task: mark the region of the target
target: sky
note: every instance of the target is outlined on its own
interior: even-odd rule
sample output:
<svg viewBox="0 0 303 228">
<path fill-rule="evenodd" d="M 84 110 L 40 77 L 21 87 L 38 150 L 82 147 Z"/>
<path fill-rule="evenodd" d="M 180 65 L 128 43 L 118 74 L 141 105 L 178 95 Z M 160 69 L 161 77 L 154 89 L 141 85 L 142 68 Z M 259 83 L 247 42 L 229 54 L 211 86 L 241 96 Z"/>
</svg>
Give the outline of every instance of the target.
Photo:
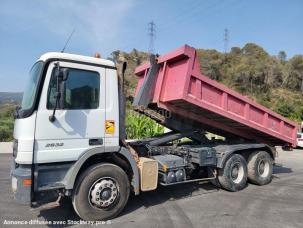
<svg viewBox="0 0 303 228">
<path fill-rule="evenodd" d="M 28 73 L 32 65 L 43 53 L 53 51 L 61 51 L 70 34 L 75 30 L 65 52 L 90 56 L 99 51 L 104 58 L 110 57 L 111 52 L 119 49 L 128 52 L 135 48 L 141 51 L 149 51 L 148 23 L 154 20 L 155 28 L 154 51 L 159 54 L 167 52 L 185 44 L 198 48 L 213 49 L 224 52 L 224 29 L 228 28 L 228 49 L 235 46 L 242 47 L 248 42 L 252 42 L 261 46 L 272 55 L 276 55 L 279 51 L 284 50 L 289 58 L 297 54 L 303 54 L 303 0 L 256 0 L 252 1 L 246 0 L 119 0 L 42 0 L 0 0 L 0 92 L 14 92 L 23 91 L 27 81 Z"/>
</svg>

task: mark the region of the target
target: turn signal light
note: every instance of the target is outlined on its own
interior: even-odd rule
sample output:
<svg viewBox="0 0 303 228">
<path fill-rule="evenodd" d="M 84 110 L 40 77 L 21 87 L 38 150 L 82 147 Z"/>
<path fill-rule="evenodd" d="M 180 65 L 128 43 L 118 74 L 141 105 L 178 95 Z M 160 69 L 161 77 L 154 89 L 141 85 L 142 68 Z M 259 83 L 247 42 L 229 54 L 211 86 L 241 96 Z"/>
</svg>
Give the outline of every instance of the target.
<svg viewBox="0 0 303 228">
<path fill-rule="evenodd" d="M 96 52 L 94 56 L 96 58 L 101 58 L 101 57 L 100 53 Z"/>
<path fill-rule="evenodd" d="M 32 179 L 24 179 L 23 182 L 22 182 L 24 187 L 26 187 L 31 186 L 32 182 Z"/>
</svg>

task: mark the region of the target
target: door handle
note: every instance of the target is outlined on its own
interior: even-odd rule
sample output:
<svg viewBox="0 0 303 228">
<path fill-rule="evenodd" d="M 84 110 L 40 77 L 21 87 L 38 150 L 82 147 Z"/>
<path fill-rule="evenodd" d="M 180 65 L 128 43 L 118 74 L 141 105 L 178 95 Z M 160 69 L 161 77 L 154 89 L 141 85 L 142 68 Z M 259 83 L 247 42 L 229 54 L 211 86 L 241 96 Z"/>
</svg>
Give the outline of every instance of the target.
<svg viewBox="0 0 303 228">
<path fill-rule="evenodd" d="M 89 144 L 90 146 L 97 145 L 103 145 L 103 139 L 101 138 L 91 138 L 93 139 L 89 139 Z"/>
</svg>

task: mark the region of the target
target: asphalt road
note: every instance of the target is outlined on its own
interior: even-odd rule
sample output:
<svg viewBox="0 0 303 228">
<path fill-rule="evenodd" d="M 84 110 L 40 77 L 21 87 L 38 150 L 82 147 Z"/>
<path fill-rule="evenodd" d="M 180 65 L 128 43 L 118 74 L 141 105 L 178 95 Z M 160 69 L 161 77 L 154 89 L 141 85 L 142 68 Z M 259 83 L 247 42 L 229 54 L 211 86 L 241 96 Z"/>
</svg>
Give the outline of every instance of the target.
<svg viewBox="0 0 303 228">
<path fill-rule="evenodd" d="M 125 228 L 130 227 L 180 227 L 184 228 L 197 227 L 237 227 L 241 228 L 252 227 L 268 227 L 272 228 L 303 227 L 303 151 L 297 150 L 286 152 L 281 152 L 277 162 L 282 164 L 282 167 L 275 167 L 274 174 L 274 178 L 271 184 L 264 186 L 258 186 L 250 184 L 243 191 L 232 193 L 217 189 L 209 184 L 201 183 L 181 185 L 167 188 L 160 188 L 156 191 L 144 193 L 137 197 L 131 196 L 126 208 L 119 217 L 110 221 L 106 224 L 102 224 L 98 227 L 121 227 Z M 58 208 L 45 211 L 31 211 L 28 207 L 17 205 L 13 200 L 10 191 L 10 182 L 9 171 L 11 155 L 0 154 L 0 227 L 33 227 L 30 225 L 3 225 L 11 221 L 26 221 L 35 220 L 52 222 L 56 221 L 70 223 L 68 220 L 78 223 L 79 219 L 73 210 L 70 200 L 63 200 L 62 205 Z M 35 225 L 34 227 L 45 227 L 54 225 Z M 84 227 L 83 225 L 65 225 L 73 227 Z M 89 225 L 85 225 L 85 227 L 92 227 Z"/>
</svg>

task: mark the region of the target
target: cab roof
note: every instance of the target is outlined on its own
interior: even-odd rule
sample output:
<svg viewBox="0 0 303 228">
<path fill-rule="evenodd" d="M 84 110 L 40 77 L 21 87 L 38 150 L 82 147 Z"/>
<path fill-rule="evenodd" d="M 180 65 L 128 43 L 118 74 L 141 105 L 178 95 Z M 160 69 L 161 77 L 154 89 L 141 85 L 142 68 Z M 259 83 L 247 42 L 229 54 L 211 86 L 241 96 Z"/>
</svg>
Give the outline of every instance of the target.
<svg viewBox="0 0 303 228">
<path fill-rule="evenodd" d="M 113 61 L 99 58 L 86 56 L 81 55 L 64 53 L 58 52 L 50 52 L 43 54 L 39 59 L 39 61 L 45 61 L 49 59 L 60 59 L 76 61 L 87 63 L 89 63 L 101 65 L 112 67 L 115 67 L 115 65 Z"/>
</svg>

